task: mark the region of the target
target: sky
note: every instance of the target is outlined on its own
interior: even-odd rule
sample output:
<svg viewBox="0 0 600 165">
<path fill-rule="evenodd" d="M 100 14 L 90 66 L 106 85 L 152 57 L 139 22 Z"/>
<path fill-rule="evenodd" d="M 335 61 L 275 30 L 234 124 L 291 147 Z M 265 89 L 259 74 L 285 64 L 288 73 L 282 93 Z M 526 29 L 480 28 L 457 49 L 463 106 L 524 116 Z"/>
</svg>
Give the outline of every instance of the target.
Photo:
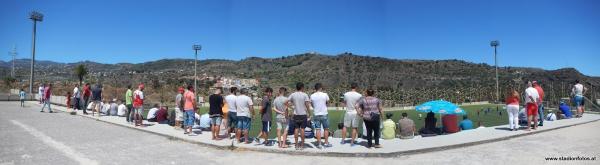
<svg viewBox="0 0 600 165">
<path fill-rule="evenodd" d="M 36 59 L 63 62 L 74 62 L 87 60 L 105 63 L 137 63 L 167 58 L 194 58 L 193 44 L 202 44 L 199 59 L 227 59 L 238 60 L 250 57 L 278 57 L 311 52 L 333 55 L 349 52 L 355 54 L 400 59 L 429 59 L 433 60 L 456 59 L 472 62 L 494 64 L 493 48 L 489 46 L 491 40 L 499 40 L 498 61 L 500 66 L 536 67 L 550 70 L 568 67 L 572 67 L 587 75 L 600 76 L 600 69 L 597 65 L 600 60 L 600 0 L 504 0 L 500 1 L 482 0 L 316 0 L 145 0 L 0 0 L 0 50 L 7 52 L 0 60 L 10 60 L 8 53 L 16 44 L 19 58 L 31 58 L 32 21 L 28 19 L 28 13 L 35 10 L 44 14 L 44 20 L 37 25 Z"/>
</svg>

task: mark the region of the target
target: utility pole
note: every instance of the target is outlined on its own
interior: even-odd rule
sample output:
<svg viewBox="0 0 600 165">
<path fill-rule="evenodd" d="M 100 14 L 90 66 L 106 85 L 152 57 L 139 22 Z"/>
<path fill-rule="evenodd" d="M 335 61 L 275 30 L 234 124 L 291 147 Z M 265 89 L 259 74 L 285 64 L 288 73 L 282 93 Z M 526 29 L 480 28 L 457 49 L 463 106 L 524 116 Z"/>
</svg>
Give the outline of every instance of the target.
<svg viewBox="0 0 600 165">
<path fill-rule="evenodd" d="M 197 67 L 198 55 L 198 51 L 202 50 L 201 49 L 201 45 L 193 45 L 193 49 L 195 52 L 194 70 L 194 93 L 198 98 L 197 93 L 198 89 L 197 88 Z"/>
<path fill-rule="evenodd" d="M 29 94 L 33 94 L 34 76 L 35 55 L 36 35 L 36 26 L 38 21 L 40 21 L 40 23 L 43 19 L 43 14 L 42 14 L 38 12 L 34 11 L 30 13 L 30 18 L 33 22 L 33 26 L 32 45 L 31 63 L 30 70 Z"/>
<path fill-rule="evenodd" d="M 500 101 L 499 100 L 499 80 L 498 71 L 497 54 L 497 46 L 499 46 L 499 42 L 498 40 L 494 40 L 493 42 L 492 40 L 490 44 L 493 48 L 494 46 L 494 53 L 495 65 L 496 81 L 496 102 Z"/>
<path fill-rule="evenodd" d="M 15 44 L 13 47 L 13 50 L 10 52 L 9 53 L 10 56 L 12 56 L 12 62 L 11 77 L 15 78 L 15 63 L 16 57 L 18 54 L 17 49 Z"/>
</svg>

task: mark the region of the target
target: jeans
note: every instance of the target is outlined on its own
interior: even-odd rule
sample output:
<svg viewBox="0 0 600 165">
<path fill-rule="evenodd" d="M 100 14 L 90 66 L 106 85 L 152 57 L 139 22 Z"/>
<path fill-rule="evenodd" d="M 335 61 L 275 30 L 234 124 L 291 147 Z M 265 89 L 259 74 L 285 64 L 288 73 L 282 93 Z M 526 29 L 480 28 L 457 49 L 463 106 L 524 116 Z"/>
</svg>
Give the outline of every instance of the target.
<svg viewBox="0 0 600 165">
<path fill-rule="evenodd" d="M 229 112 L 228 117 L 229 121 L 228 119 L 228 124 L 230 128 L 237 128 L 238 119 L 237 114 L 236 112 Z"/>
<path fill-rule="evenodd" d="M 372 142 L 373 138 L 375 141 L 375 145 L 379 145 L 380 131 L 380 120 L 379 118 L 375 118 L 371 121 L 364 120 L 367 131 L 368 148 L 373 146 Z"/>
<path fill-rule="evenodd" d="M 86 111 L 89 103 L 89 96 L 85 97 L 84 95 L 83 112 L 86 113 L 88 112 Z"/>
<path fill-rule="evenodd" d="M 41 111 L 43 111 L 47 104 L 49 112 L 52 112 L 51 107 L 50 108 L 51 104 L 49 100 L 45 100 L 43 103 L 43 105 Z"/>
<path fill-rule="evenodd" d="M 185 110 L 184 117 L 185 115 L 184 119 L 185 117 L 184 121 L 185 119 L 184 125 L 186 126 L 190 126 L 190 127 L 194 125 L 195 116 L 194 111 L 195 110 Z"/>
<path fill-rule="evenodd" d="M 509 121 L 509 128 L 511 129 L 515 129 L 519 128 L 519 105 L 507 105 L 507 110 Z"/>
<path fill-rule="evenodd" d="M 238 116 L 238 124 L 237 128 L 243 131 L 248 130 L 251 126 L 251 118 L 244 116 Z"/>
<path fill-rule="evenodd" d="M 545 119 L 544 112 L 544 108 L 543 104 L 539 104 L 538 107 L 538 116 L 539 114 L 538 120 L 540 125 L 543 125 L 544 117 Z"/>
<path fill-rule="evenodd" d="M 325 129 L 329 129 L 329 124 L 328 115 L 315 115 L 313 119 L 313 127 L 316 129 L 321 129 L 321 128 Z"/>
<path fill-rule="evenodd" d="M 133 117 L 134 113 L 132 113 L 133 109 L 133 108 L 132 104 L 128 104 L 127 106 L 126 104 L 127 109 L 126 113 L 125 117 L 126 115 L 126 120 L 127 122 L 131 122 L 133 121 Z"/>
<path fill-rule="evenodd" d="M 76 97 L 75 96 L 73 109 L 75 110 L 79 110 L 81 108 L 80 103 L 80 98 Z"/>
</svg>

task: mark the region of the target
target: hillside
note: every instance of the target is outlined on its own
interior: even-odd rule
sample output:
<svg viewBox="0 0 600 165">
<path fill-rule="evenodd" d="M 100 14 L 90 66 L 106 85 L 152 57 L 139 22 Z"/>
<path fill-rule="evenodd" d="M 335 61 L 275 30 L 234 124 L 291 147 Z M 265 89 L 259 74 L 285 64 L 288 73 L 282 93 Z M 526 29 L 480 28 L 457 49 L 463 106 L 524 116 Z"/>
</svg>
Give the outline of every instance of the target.
<svg viewBox="0 0 600 165">
<path fill-rule="evenodd" d="M 495 86 L 494 67 L 486 64 L 479 64 L 456 60 L 401 60 L 345 54 L 333 56 L 314 54 L 301 54 L 286 57 L 274 58 L 265 58 L 251 57 L 240 61 L 222 60 L 207 60 L 199 61 L 198 74 L 213 77 L 220 77 L 254 79 L 258 80 L 261 86 L 277 87 L 282 86 L 292 87 L 295 82 L 307 82 L 309 87 L 318 82 L 323 83 L 332 97 L 336 98 L 347 89 L 350 83 L 357 82 L 363 87 L 378 89 L 380 97 L 398 104 L 413 104 L 431 99 L 442 98 L 456 102 L 486 100 L 495 100 Z M 38 62 L 36 72 L 39 78 L 46 81 L 75 81 L 72 71 L 77 64 L 85 64 L 89 69 L 91 74 L 86 78 L 92 81 L 98 80 L 115 87 L 122 88 L 127 84 L 135 84 L 139 81 L 148 83 L 154 88 L 165 88 L 170 94 L 170 88 L 187 82 L 191 82 L 193 73 L 193 60 L 187 59 L 164 59 L 160 60 L 136 64 L 123 63 L 115 64 L 102 64 L 88 61 L 75 63 L 64 63 L 45 61 Z M 562 97 L 567 97 L 570 86 L 576 79 L 584 81 L 587 85 L 600 86 L 600 78 L 583 75 L 573 68 L 566 68 L 555 70 L 546 70 L 534 68 L 510 67 L 503 67 L 499 69 L 501 93 L 504 89 L 514 87 L 522 91 L 527 80 L 537 80 L 542 82 L 548 99 L 555 101 Z M 28 79 L 29 63 L 28 59 L 21 59 L 16 62 L 19 78 Z M 0 62 L 0 73 L 10 73 L 10 62 Z M 206 88 L 214 84 L 214 80 L 202 79 L 201 87 Z"/>
</svg>

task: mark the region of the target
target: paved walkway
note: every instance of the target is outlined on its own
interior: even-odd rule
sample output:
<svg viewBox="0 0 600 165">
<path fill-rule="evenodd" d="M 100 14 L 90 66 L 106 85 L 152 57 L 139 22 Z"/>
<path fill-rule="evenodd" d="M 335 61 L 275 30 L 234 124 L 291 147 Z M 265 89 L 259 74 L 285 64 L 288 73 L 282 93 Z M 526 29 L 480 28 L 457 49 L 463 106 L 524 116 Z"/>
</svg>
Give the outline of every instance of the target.
<svg viewBox="0 0 600 165">
<path fill-rule="evenodd" d="M 384 148 L 377 149 L 370 149 L 360 146 L 351 147 L 349 144 L 341 145 L 339 138 L 333 138 L 329 140 L 334 146 L 330 148 L 320 149 L 314 147 L 314 143 L 315 139 L 307 139 L 305 146 L 308 147 L 304 150 L 298 151 L 293 148 L 281 149 L 276 146 L 269 146 L 259 145 L 255 143 L 249 144 L 238 144 L 228 139 L 217 141 L 211 141 L 210 132 L 205 132 L 197 136 L 190 136 L 184 135 L 182 130 L 176 130 L 172 127 L 167 125 L 144 121 L 144 124 L 152 125 L 147 127 L 134 127 L 126 123 L 125 118 L 113 116 L 92 117 L 88 115 L 83 115 L 80 110 L 78 115 L 121 126 L 148 132 L 194 143 L 223 149 L 246 150 L 268 152 L 282 153 L 304 155 L 317 155 L 340 156 L 349 157 L 354 156 L 391 157 L 443 150 L 462 147 L 508 139 L 553 130 L 600 120 L 600 115 L 592 114 L 586 114 L 583 118 L 554 121 L 549 121 L 545 122 L 545 126 L 533 131 L 527 131 L 523 130 L 515 131 L 506 131 L 507 125 L 470 130 L 448 135 L 422 138 L 418 136 L 413 139 L 404 140 L 398 139 L 380 141 Z M 65 111 L 65 107 L 53 106 L 53 109 Z M 41 106 L 35 102 L 28 102 L 29 105 Z M 360 145 L 365 145 L 366 141 L 359 139 Z M 293 136 L 289 136 L 288 141 L 293 143 Z"/>
</svg>

